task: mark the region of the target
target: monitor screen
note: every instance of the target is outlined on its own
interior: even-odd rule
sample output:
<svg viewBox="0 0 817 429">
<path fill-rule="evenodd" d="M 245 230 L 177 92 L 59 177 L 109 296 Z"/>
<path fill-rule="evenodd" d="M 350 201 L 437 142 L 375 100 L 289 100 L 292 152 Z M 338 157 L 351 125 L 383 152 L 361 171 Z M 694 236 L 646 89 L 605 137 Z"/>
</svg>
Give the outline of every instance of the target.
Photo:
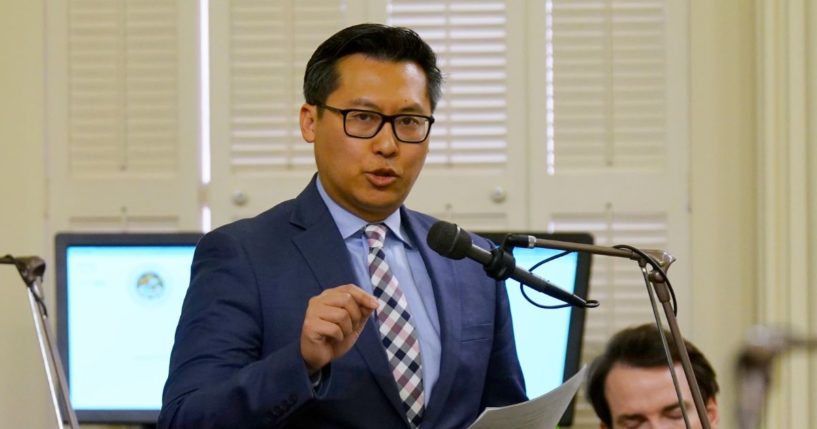
<svg viewBox="0 0 817 429">
<path fill-rule="evenodd" d="M 580 363 L 585 311 L 571 307 L 552 309 L 538 308 L 527 301 L 518 282 L 509 278 L 506 282 L 512 314 L 517 351 L 525 380 L 528 397 L 533 399 L 557 387 L 576 373 Z M 513 253 L 517 266 L 530 270 L 536 264 L 554 258 L 533 269 L 533 273 L 555 286 L 583 298 L 587 298 L 590 269 L 590 254 L 572 252 L 559 256 L 564 251 L 544 248 L 514 248 Z M 585 233 L 557 233 L 521 232 L 543 239 L 575 242 L 592 245 L 592 236 Z M 524 293 L 536 303 L 547 306 L 561 306 L 562 302 L 529 288 L 524 288 Z M 562 427 L 572 425 L 573 409 L 572 402 L 559 423 Z M 500 245 L 506 234 L 502 233 L 483 232 L 479 234 Z"/>
<path fill-rule="evenodd" d="M 190 268 L 199 233 L 141 234 L 63 233 L 56 236 L 57 320 L 59 346 L 66 367 L 71 401 L 81 423 L 154 423 L 161 407 L 161 397 L 168 370 L 168 364 L 183 300 L 189 283 Z M 585 312 L 568 308 L 545 310 L 534 307 L 525 300 L 516 281 L 508 280 L 507 284 L 519 357 L 525 378 L 528 396 L 535 397 L 553 389 L 578 371 Z M 590 265 L 590 255 L 572 253 L 544 264 L 533 272 L 553 284 L 584 298 L 587 294 Z M 560 252 L 555 250 L 518 248 L 514 250 L 517 265 L 528 269 L 536 263 Z M 590 234 L 561 234 L 527 233 L 535 237 L 592 244 Z M 528 296 L 540 304 L 553 305 L 560 302 L 527 288 Z M 479 233 L 499 244 L 504 237 L 504 233 Z M 572 404 L 559 424 L 564 426 L 572 423 Z"/>
<path fill-rule="evenodd" d="M 71 401 L 80 422 L 154 423 L 161 406 L 161 394 L 167 376 L 169 357 L 182 304 L 189 282 L 191 264 L 196 243 L 202 234 L 195 233 L 173 234 L 79 234 L 58 234 L 56 239 L 57 263 L 58 337 L 67 376 Z"/>
</svg>

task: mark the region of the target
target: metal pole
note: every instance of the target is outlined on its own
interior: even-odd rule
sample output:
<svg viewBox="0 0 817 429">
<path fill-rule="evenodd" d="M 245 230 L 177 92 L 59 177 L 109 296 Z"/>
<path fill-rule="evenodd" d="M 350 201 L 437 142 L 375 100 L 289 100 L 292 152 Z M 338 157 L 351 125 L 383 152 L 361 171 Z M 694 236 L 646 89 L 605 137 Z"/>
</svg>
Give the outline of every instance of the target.
<svg viewBox="0 0 817 429">
<path fill-rule="evenodd" d="M 60 406 L 58 401 L 54 378 L 52 372 L 52 368 L 49 363 L 49 359 L 47 355 L 47 347 L 45 344 L 45 339 L 43 334 L 42 319 L 38 316 L 37 303 L 30 289 L 28 291 L 28 298 L 30 305 L 41 356 L 43 361 L 47 379 L 51 401 L 56 414 L 57 427 L 63 427 L 63 420 Z"/>
<path fill-rule="evenodd" d="M 665 251 L 657 250 L 642 250 L 627 246 L 620 246 L 610 247 L 541 239 L 531 236 L 510 234 L 505 240 L 511 245 L 522 247 L 540 247 L 618 257 L 638 261 L 639 265 L 648 263 L 654 268 L 650 275 L 650 279 L 654 289 L 661 303 L 680 357 L 682 366 L 692 394 L 699 418 L 704 429 L 709 429 L 710 425 L 699 387 L 689 359 L 689 355 L 679 328 L 675 314 L 670 304 L 670 295 L 667 284 L 668 280 L 661 272 L 666 270 L 675 258 Z M 679 397 L 679 403 L 684 399 Z M 671 366 L 670 371 L 675 371 Z"/>
<path fill-rule="evenodd" d="M 23 257 L 14 257 L 9 255 L 0 258 L 0 263 L 6 263 L 15 265 L 27 287 L 28 295 L 38 341 L 45 369 L 52 402 L 55 411 L 58 427 L 62 427 L 64 423 L 57 390 L 52 372 L 52 367 L 57 373 L 56 382 L 68 415 L 69 424 L 72 429 L 79 429 L 77 418 L 70 401 L 67 382 L 62 363 L 48 319 L 44 295 L 41 288 L 43 275 L 45 271 L 45 262 L 37 256 Z"/>
</svg>

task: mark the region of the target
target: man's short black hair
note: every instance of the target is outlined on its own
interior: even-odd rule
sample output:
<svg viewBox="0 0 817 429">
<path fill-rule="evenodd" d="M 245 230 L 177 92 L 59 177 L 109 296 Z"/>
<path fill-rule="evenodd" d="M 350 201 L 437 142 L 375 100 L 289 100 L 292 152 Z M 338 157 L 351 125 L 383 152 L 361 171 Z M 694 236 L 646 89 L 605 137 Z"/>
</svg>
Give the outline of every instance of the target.
<svg viewBox="0 0 817 429">
<path fill-rule="evenodd" d="M 592 405 L 597 415 L 608 427 L 612 427 L 612 416 L 605 394 L 605 382 L 608 374 L 615 364 L 619 364 L 639 368 L 648 368 L 667 367 L 667 361 L 657 327 L 651 323 L 623 330 L 611 338 L 603 354 L 595 359 L 589 369 L 586 387 L 587 399 Z M 702 398 L 705 404 L 719 392 L 719 388 L 714 370 L 704 355 L 689 341 L 685 340 L 693 370 L 701 391 Z M 674 364 L 679 363 L 680 358 L 669 332 L 665 331 Z"/>
<path fill-rule="evenodd" d="M 338 85 L 338 74 L 335 66 L 341 58 L 355 54 L 360 54 L 380 60 L 399 62 L 406 61 L 415 63 L 424 71 L 427 82 L 427 93 L 433 112 L 441 95 L 442 75 L 436 64 L 436 56 L 431 47 L 412 29 L 368 23 L 348 27 L 336 33 L 318 47 L 307 64 L 304 77 L 303 89 L 306 102 L 313 105 L 322 105 Z"/>
</svg>

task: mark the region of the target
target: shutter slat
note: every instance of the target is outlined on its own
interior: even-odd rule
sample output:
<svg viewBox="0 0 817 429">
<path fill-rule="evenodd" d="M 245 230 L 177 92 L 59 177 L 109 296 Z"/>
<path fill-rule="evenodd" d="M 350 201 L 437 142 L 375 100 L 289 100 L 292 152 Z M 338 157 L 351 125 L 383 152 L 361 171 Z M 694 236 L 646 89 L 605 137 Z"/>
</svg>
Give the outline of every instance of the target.
<svg viewBox="0 0 817 429">
<path fill-rule="evenodd" d="M 507 60 L 505 56 L 507 41 L 505 2 L 490 1 L 460 2 L 453 1 L 429 2 L 405 0 L 391 0 L 389 4 L 388 24 L 413 28 L 438 54 L 438 63 L 446 79 L 444 99 L 438 105 L 434 116 L 437 120 L 432 128 L 430 150 L 425 165 L 441 168 L 452 168 L 458 165 L 481 165 L 500 166 L 507 163 Z"/>
<path fill-rule="evenodd" d="M 303 100 L 302 89 L 302 75 L 306 62 L 318 44 L 342 26 L 345 12 L 343 3 L 337 0 L 325 0 L 314 2 L 281 1 L 273 2 L 234 0 L 230 3 L 230 119 L 231 170 L 238 175 L 253 175 L 293 168 L 315 168 L 311 155 L 312 147 L 303 142 L 297 125 L 298 111 Z"/>
<path fill-rule="evenodd" d="M 665 50 L 666 14 L 664 0 L 624 1 L 597 1 L 554 0 L 552 10 L 552 86 L 553 144 L 550 149 L 548 170 L 557 174 L 574 170 L 587 170 L 588 164 L 610 170 L 663 169 L 666 162 L 666 65 Z"/>
<path fill-rule="evenodd" d="M 68 15 L 68 61 L 69 163 L 72 174 L 79 176 L 114 174 L 118 175 L 171 173 L 178 169 L 178 61 L 176 24 L 178 17 L 175 3 L 146 1 L 110 2 L 73 0 Z"/>
</svg>

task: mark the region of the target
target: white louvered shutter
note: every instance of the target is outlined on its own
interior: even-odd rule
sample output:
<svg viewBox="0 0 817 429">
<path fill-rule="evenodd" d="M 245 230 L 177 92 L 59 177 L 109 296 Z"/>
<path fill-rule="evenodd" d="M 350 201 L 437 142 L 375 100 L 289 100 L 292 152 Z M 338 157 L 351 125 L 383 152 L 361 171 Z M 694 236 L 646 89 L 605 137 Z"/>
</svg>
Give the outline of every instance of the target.
<svg viewBox="0 0 817 429">
<path fill-rule="evenodd" d="M 431 135 L 430 151 L 425 169 L 408 202 L 410 206 L 473 229 L 505 229 L 526 222 L 524 109 L 511 99 L 524 93 L 522 75 L 524 67 L 510 67 L 511 63 L 524 57 L 524 46 L 518 42 L 525 37 L 520 27 L 511 24 L 519 19 L 523 4 L 503 1 L 436 1 L 392 0 L 388 2 L 387 23 L 412 28 L 429 43 L 438 55 L 438 63 L 445 77 L 443 98 L 434 114 L 436 120 Z"/>
<path fill-rule="evenodd" d="M 531 122 L 547 119 L 548 126 L 534 129 L 530 174 L 532 227 L 554 231 L 590 231 L 599 245 L 629 244 L 641 248 L 665 249 L 679 259 L 668 273 L 677 294 L 682 332 L 690 326 L 689 258 L 687 104 L 686 12 L 683 5 L 659 0 L 554 0 L 541 3 L 541 13 L 533 13 L 528 27 L 542 26 L 540 51 L 531 51 L 532 64 L 530 85 L 532 96 L 544 100 L 533 105 Z M 583 359 L 586 363 L 601 352 L 609 337 L 623 327 L 654 321 L 649 300 L 639 268 L 635 262 L 594 255 L 589 296 L 601 302 L 601 307 L 587 311 Z M 598 428 L 598 419 L 582 397 L 577 403 L 575 428 Z"/>
<path fill-rule="evenodd" d="M 54 230 L 193 230 L 198 228 L 198 159 L 196 125 L 197 43 L 194 7 L 185 1 L 129 0 L 125 1 L 63 0 L 49 3 L 48 111 L 49 123 L 49 192 L 51 225 Z"/>
<path fill-rule="evenodd" d="M 239 218 L 253 216 L 284 200 L 294 198 L 305 187 L 315 170 L 311 145 L 303 141 L 299 130 L 298 113 L 303 102 L 302 83 L 305 66 L 315 47 L 346 24 L 346 2 L 339 0 L 299 1 L 221 0 L 211 2 L 211 116 L 212 180 L 209 195 L 214 227 Z"/>
<path fill-rule="evenodd" d="M 214 225 L 254 214 L 298 194 L 313 173 L 312 146 L 303 142 L 297 125 L 298 109 L 303 101 L 301 86 L 305 63 L 321 41 L 344 26 L 366 20 L 358 4 L 326 0 L 317 2 L 232 0 L 211 3 L 211 40 L 225 41 L 211 48 L 213 181 L 209 192 Z M 524 92 L 521 78 L 508 85 L 514 75 L 508 69 L 509 58 L 524 56 L 522 47 L 513 47 L 510 40 L 524 36 L 519 30 L 509 31 L 505 2 L 489 1 L 463 2 L 417 2 L 403 0 L 370 4 L 369 9 L 382 7 L 387 23 L 415 28 L 440 54 L 440 63 L 447 78 L 444 98 L 438 107 L 427 164 L 408 202 L 408 206 L 472 226 L 499 228 L 524 221 L 524 145 L 509 149 L 508 139 L 524 140 L 524 110 L 514 110 L 507 101 L 512 91 Z"/>
<path fill-rule="evenodd" d="M 631 171 L 664 171 L 667 141 L 666 92 L 665 9 L 663 1 L 555 0 L 552 9 L 553 90 L 552 95 L 555 108 L 553 119 L 553 144 L 549 149 L 549 169 L 561 171 L 589 171 L 600 169 Z"/>
</svg>

